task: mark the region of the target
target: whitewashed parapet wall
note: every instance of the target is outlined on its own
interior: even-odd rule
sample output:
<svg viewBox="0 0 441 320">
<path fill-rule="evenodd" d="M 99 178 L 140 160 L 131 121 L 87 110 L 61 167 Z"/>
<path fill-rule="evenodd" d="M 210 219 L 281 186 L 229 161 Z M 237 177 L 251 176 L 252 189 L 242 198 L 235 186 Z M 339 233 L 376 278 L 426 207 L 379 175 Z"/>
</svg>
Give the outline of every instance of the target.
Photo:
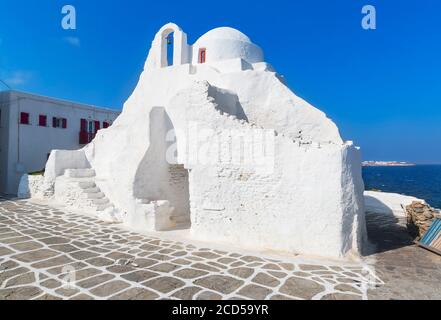
<svg viewBox="0 0 441 320">
<path fill-rule="evenodd" d="M 96 183 L 117 209 L 122 221 L 134 229 L 152 228 L 151 218 L 161 215 L 161 221 L 171 219 L 170 228 L 182 221 L 189 220 L 192 237 L 204 240 L 228 242 L 248 248 L 310 254 L 338 258 L 359 253 L 366 234 L 365 226 L 360 152 L 352 143 L 343 141 L 335 124 L 322 112 L 295 95 L 284 83 L 283 78 L 264 60 L 263 51 L 240 32 L 231 28 L 217 28 L 203 35 L 193 46 L 187 44 L 187 36 L 177 25 L 170 23 L 161 28 L 155 37 L 137 87 L 125 104 L 122 113 L 110 128 L 100 130 L 95 139 L 81 151 L 88 161 L 76 154 L 77 163 L 68 166 L 90 168 L 96 171 Z M 237 163 L 207 163 L 188 160 L 193 158 L 191 147 L 192 139 L 189 128 L 195 126 L 209 130 L 204 139 L 210 150 L 225 134 L 233 139 L 236 131 L 246 140 L 259 131 L 265 131 L 274 148 L 269 150 L 270 170 L 262 170 Z M 46 180 L 55 180 L 63 165 L 56 162 L 63 157 L 51 155 L 46 168 L 49 174 Z M 168 67 L 166 49 L 166 37 L 174 31 L 174 64 Z M 174 144 L 169 135 L 174 128 L 177 141 L 177 163 L 168 163 L 166 155 Z M 206 50 L 206 63 L 199 63 L 198 57 L 201 48 Z"/>
</svg>

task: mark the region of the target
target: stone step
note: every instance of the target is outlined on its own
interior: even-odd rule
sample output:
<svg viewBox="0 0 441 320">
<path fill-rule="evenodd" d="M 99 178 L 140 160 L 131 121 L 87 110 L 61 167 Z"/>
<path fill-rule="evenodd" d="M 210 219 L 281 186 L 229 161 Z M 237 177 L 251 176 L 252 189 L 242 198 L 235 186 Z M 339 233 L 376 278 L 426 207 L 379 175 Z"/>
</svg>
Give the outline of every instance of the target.
<svg viewBox="0 0 441 320">
<path fill-rule="evenodd" d="M 100 204 L 96 206 L 96 211 L 103 211 L 107 209 L 108 208 L 114 208 L 114 206 L 112 204 L 108 203 L 104 204 Z"/>
<path fill-rule="evenodd" d="M 104 197 L 103 198 L 97 199 L 91 199 L 91 201 L 92 205 L 98 206 L 97 205 L 109 204 L 110 202 L 108 198 Z"/>
<path fill-rule="evenodd" d="M 84 192 L 83 194 L 84 198 L 89 199 L 100 199 L 105 198 L 105 196 L 103 192 Z"/>
<path fill-rule="evenodd" d="M 79 187 L 82 189 L 87 189 L 96 188 L 96 184 L 95 184 L 94 180 L 87 180 L 83 181 L 79 181 L 77 182 Z"/>
<path fill-rule="evenodd" d="M 190 218 L 189 216 L 185 216 L 182 215 L 178 216 L 172 216 L 171 215 L 170 220 L 178 224 L 189 223 L 190 223 Z"/>
<path fill-rule="evenodd" d="M 97 193 L 101 192 L 100 188 L 98 187 L 94 187 L 92 188 L 88 188 L 83 190 L 84 193 Z"/>
<path fill-rule="evenodd" d="M 150 204 L 151 201 L 149 199 L 139 198 L 135 200 L 137 201 L 136 202 L 139 204 Z"/>
<path fill-rule="evenodd" d="M 66 177 L 73 178 L 78 178 L 95 177 L 96 174 L 94 169 L 66 169 L 64 174 Z"/>
<path fill-rule="evenodd" d="M 191 227 L 191 223 L 189 222 L 185 222 L 187 223 L 175 223 L 173 229 L 178 230 L 190 229 Z"/>
</svg>

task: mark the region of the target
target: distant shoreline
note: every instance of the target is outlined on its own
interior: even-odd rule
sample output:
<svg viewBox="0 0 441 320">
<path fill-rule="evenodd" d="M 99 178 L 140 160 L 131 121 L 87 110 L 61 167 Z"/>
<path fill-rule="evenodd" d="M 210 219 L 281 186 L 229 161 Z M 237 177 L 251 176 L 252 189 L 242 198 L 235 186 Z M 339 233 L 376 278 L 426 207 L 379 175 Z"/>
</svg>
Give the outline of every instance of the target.
<svg viewBox="0 0 441 320">
<path fill-rule="evenodd" d="M 406 167 L 415 166 L 418 164 L 405 162 L 389 161 L 365 161 L 361 163 L 363 167 Z"/>
<path fill-rule="evenodd" d="M 363 167 L 406 167 L 415 166 L 418 164 L 401 164 L 391 165 L 371 164 L 373 165 L 367 164 L 363 164 Z"/>
</svg>

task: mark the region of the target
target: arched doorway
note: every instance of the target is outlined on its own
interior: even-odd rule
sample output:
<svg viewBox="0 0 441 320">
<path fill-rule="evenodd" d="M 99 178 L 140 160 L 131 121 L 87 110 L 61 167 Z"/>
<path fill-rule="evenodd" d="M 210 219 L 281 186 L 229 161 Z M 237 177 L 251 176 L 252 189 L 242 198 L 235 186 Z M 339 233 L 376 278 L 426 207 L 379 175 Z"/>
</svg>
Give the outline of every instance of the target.
<svg viewBox="0 0 441 320">
<path fill-rule="evenodd" d="M 149 147 L 139 165 L 136 174 L 133 190 L 135 198 L 150 201 L 156 201 L 167 200 L 174 209 L 170 217 L 174 229 L 190 228 L 191 222 L 190 212 L 189 177 L 189 172 L 182 164 L 178 163 L 176 156 L 168 157 L 168 155 L 176 153 L 177 137 L 173 134 L 174 126 L 164 107 L 155 107 L 150 111 Z"/>
</svg>

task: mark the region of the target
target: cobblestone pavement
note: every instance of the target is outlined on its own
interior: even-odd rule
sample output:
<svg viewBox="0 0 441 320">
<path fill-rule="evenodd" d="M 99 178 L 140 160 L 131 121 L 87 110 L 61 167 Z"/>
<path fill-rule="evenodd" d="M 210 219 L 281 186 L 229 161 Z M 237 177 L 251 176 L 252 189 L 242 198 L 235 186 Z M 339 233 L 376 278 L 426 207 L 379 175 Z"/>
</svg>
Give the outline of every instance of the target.
<svg viewBox="0 0 441 320">
<path fill-rule="evenodd" d="M 400 220 L 390 215 L 386 215 L 367 213 L 367 220 L 368 232 L 371 243 L 375 245 L 371 253 L 374 257 L 376 261 L 375 266 L 376 275 L 382 279 L 385 284 L 373 290 L 368 290 L 369 299 L 441 299 L 441 257 L 431 252 L 421 248 L 413 244 L 413 240 L 407 231 L 405 218 Z"/>
<path fill-rule="evenodd" d="M 378 254 L 380 278 L 390 281 L 393 285 L 383 284 L 365 264 L 343 264 L 305 263 L 301 260 L 290 259 L 285 261 L 200 247 L 191 244 L 141 235 L 98 220 L 93 217 L 60 211 L 54 208 L 22 200 L 16 201 L 0 198 L 0 299 L 217 299 L 365 299 L 369 297 L 387 299 L 400 295 L 400 281 L 409 274 L 409 285 L 416 286 L 412 281 L 418 280 L 411 271 L 403 275 L 401 268 L 407 268 L 411 265 L 419 275 L 417 266 L 407 263 L 408 251 L 387 251 L 387 246 L 377 241 L 377 251 L 385 249 L 383 253 Z M 424 273 L 421 285 L 429 298 L 440 297 L 438 284 L 432 280 L 441 275 L 438 257 L 412 246 L 418 253 L 418 258 L 424 257 L 426 263 L 431 260 L 430 275 Z M 397 266 L 390 266 L 391 253 L 393 259 L 399 258 Z M 368 291 L 368 283 L 377 289 Z"/>
</svg>

